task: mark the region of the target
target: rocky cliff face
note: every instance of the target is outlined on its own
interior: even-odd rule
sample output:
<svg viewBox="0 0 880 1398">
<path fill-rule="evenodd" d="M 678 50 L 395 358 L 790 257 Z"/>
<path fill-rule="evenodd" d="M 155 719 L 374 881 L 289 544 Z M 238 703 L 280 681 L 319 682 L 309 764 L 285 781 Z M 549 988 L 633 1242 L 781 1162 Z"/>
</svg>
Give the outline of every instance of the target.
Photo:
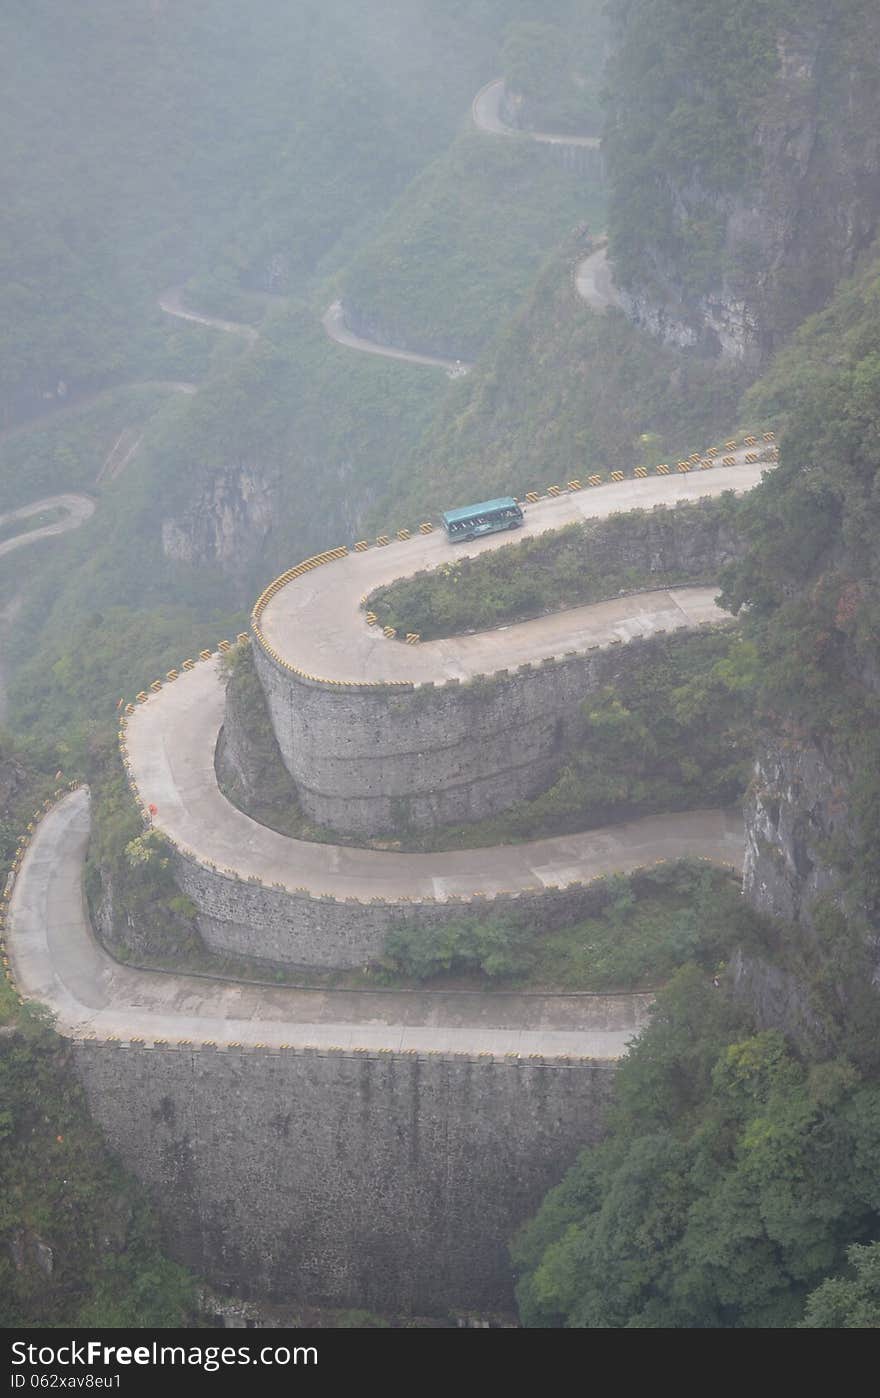
<svg viewBox="0 0 880 1398">
<path fill-rule="evenodd" d="M 655 226 L 634 234 L 629 222 L 649 218 L 648 202 L 636 206 L 632 141 L 640 137 L 626 105 L 639 105 L 639 97 L 619 85 L 605 154 L 612 181 L 612 254 L 617 244 L 623 307 L 629 317 L 671 345 L 758 365 L 778 347 L 803 318 L 823 305 L 838 282 L 855 270 L 859 256 L 877 237 L 880 215 L 880 8 L 864 6 L 864 12 L 810 20 L 808 3 L 800 28 L 776 28 L 764 76 L 751 92 L 747 84 L 756 67 L 744 60 L 742 93 L 737 100 L 735 82 L 726 77 L 733 96 L 723 105 L 717 95 L 725 80 L 717 48 L 705 65 L 669 77 L 669 95 L 655 96 L 654 138 L 643 128 L 640 139 L 652 141 L 650 182 L 656 214 Z M 747 0 L 737 0 L 730 10 L 746 15 Z M 736 155 L 724 156 L 727 142 Z"/>
<path fill-rule="evenodd" d="M 243 466 L 221 470 L 209 477 L 195 500 L 181 515 L 164 519 L 161 528 L 163 552 L 168 559 L 198 566 L 217 565 L 234 576 L 244 575 L 261 555 L 273 527 L 276 481 L 260 467 Z"/>
<path fill-rule="evenodd" d="M 815 898 L 835 891 L 838 881 L 830 851 L 837 843 L 847 841 L 852 821 L 845 801 L 849 774 L 835 769 L 831 756 L 815 741 L 797 743 L 777 738 L 767 738 L 758 758 L 746 805 L 746 853 L 744 869 L 744 892 L 761 912 L 811 926 L 811 908 Z"/>
</svg>

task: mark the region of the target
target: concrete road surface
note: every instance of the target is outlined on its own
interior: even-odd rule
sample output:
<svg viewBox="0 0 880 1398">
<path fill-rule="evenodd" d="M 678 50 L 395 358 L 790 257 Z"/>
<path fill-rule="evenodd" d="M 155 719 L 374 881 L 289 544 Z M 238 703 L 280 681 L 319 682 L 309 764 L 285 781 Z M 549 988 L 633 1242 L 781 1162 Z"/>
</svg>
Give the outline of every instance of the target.
<svg viewBox="0 0 880 1398">
<path fill-rule="evenodd" d="M 601 143 L 600 138 L 593 136 L 580 136 L 557 133 L 526 131 L 513 127 L 504 122 L 500 114 L 504 91 L 504 79 L 496 79 L 485 85 L 475 97 L 472 104 L 472 118 L 477 128 L 489 134 L 532 139 L 545 144 L 578 146 L 598 149 Z"/>
<path fill-rule="evenodd" d="M 590 254 L 578 264 L 575 275 L 575 284 L 578 295 L 595 310 L 600 312 L 620 304 L 619 295 L 613 282 L 607 258 L 607 248 L 603 246 Z"/>
<path fill-rule="evenodd" d="M 322 318 L 322 325 L 329 338 L 343 346 L 368 353 L 401 361 L 441 368 L 453 374 L 464 374 L 474 366 L 465 361 L 412 351 L 387 345 L 367 339 L 354 333 L 346 324 L 342 302 L 337 300 L 330 305 Z"/>
<path fill-rule="evenodd" d="M 442 530 L 348 556 L 306 573 L 279 590 L 263 612 L 260 625 L 268 644 L 286 661 L 306 674 L 335 681 L 441 681 L 452 678 L 466 679 L 592 646 L 726 618 L 714 605 L 715 587 L 690 587 L 639 594 L 567 610 L 483 633 L 408 646 L 369 627 L 359 600 L 392 581 L 469 556 L 475 556 L 572 523 L 636 509 L 749 490 L 759 482 L 766 465 L 746 463 L 740 449 L 737 466 L 613 483 L 526 505 L 524 527 L 463 544 L 450 544 Z"/>
<path fill-rule="evenodd" d="M 84 903 L 81 879 L 89 829 L 88 793 L 82 788 L 61 801 L 39 826 L 17 877 L 10 909 L 7 940 L 18 992 L 45 1005 L 56 1015 L 58 1030 L 66 1036 L 178 1041 L 344 1049 L 560 1056 L 606 1060 L 620 1058 L 646 1020 L 651 997 L 642 993 L 621 995 L 304 990 L 132 969 L 115 963 L 94 940 Z"/>
<path fill-rule="evenodd" d="M 514 845 L 426 854 L 379 851 L 292 839 L 262 826 L 230 804 L 218 789 L 213 756 L 224 710 L 224 696 L 215 661 L 202 662 L 138 707 L 127 724 L 127 753 L 142 800 L 158 808 L 153 824 L 199 860 L 293 890 L 303 887 L 315 896 L 396 899 L 467 897 L 567 885 L 609 873 L 625 873 L 661 860 L 690 855 L 741 868 L 745 848 L 741 812 L 712 810 L 659 815 L 593 831 Z"/>
<path fill-rule="evenodd" d="M 183 303 L 183 288 L 177 287 L 164 292 L 158 299 L 159 307 L 167 314 L 186 320 L 206 325 L 224 332 L 241 336 L 253 344 L 259 337 L 259 333 L 254 327 L 238 322 L 229 321 L 199 313 L 186 307 Z"/>
<path fill-rule="evenodd" d="M 66 512 L 64 518 L 35 530 L 26 531 L 0 543 L 0 556 L 44 538 L 56 536 L 78 528 L 91 517 L 95 509 L 95 503 L 87 496 L 71 493 L 63 493 L 36 501 L 0 516 L 0 527 L 19 520 L 23 521 L 46 510 L 61 509 Z"/>
</svg>

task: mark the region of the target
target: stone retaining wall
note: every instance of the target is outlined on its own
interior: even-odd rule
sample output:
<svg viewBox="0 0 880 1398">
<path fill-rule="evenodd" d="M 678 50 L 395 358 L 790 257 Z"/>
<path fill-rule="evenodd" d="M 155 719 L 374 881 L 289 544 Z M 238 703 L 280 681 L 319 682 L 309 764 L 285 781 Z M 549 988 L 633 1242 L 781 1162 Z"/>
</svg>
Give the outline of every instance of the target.
<svg viewBox="0 0 880 1398">
<path fill-rule="evenodd" d="M 440 825 L 478 821 L 534 796 L 552 783 L 584 697 L 609 684 L 619 686 L 623 694 L 651 647 L 668 643 L 666 635 L 588 650 L 464 683 L 373 685 L 329 684 L 301 674 L 268 652 L 257 631 L 254 657 L 283 762 L 295 783 L 301 808 L 310 819 L 345 834 L 369 838 L 383 832 L 433 829 Z M 600 567 L 681 576 L 705 582 L 736 554 L 737 541 L 722 502 L 704 501 L 675 509 L 639 512 L 598 522 L 588 528 L 586 546 Z M 233 715 L 233 726 L 240 725 L 242 715 Z"/>
<path fill-rule="evenodd" d="M 618 687 L 623 698 L 645 660 L 679 638 L 660 634 L 543 662 L 467 683 L 358 687 L 326 686 L 283 669 L 258 646 L 253 647 L 255 661 L 285 765 L 295 781 L 301 807 L 310 819 L 346 834 L 370 838 L 384 831 L 429 830 L 441 825 L 482 820 L 542 791 L 553 782 L 586 697 L 609 684 Z M 682 638 L 694 635 L 690 627 L 681 627 Z"/>
<path fill-rule="evenodd" d="M 470 1310 L 487 1314 L 513 1310 L 513 1288 L 507 1246 L 512 1235 L 574 1160 L 580 1148 L 599 1139 L 615 1073 L 611 1063 L 474 1056 L 406 1055 L 75 1042 L 73 1052 L 93 1116 L 124 1163 L 146 1183 L 164 1224 L 166 1248 L 220 1290 L 240 1296 L 434 1316 Z"/>
<path fill-rule="evenodd" d="M 185 851 L 175 850 L 175 877 L 181 889 L 196 903 L 198 929 L 208 949 L 221 955 L 254 959 L 275 967 L 358 968 L 382 955 L 388 934 L 405 923 L 423 928 L 438 927 L 480 915 L 518 916 L 537 933 L 550 932 L 597 913 L 609 901 L 608 880 L 600 876 L 589 882 L 486 897 L 407 900 L 343 900 L 251 882 L 200 862 Z M 630 875 L 638 893 L 640 873 Z"/>
</svg>

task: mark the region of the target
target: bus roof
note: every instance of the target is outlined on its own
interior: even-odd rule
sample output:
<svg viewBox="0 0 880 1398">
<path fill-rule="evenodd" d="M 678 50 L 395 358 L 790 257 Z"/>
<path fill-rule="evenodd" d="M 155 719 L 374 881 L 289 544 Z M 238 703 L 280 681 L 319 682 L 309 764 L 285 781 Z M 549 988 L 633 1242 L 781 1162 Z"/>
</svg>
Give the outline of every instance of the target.
<svg viewBox="0 0 880 1398">
<path fill-rule="evenodd" d="M 509 509 L 517 506 L 517 501 L 512 497 L 503 497 L 475 504 L 470 506 L 443 512 L 443 518 L 446 523 L 453 523 L 463 519 L 467 519 L 475 515 L 503 509 Z"/>
</svg>

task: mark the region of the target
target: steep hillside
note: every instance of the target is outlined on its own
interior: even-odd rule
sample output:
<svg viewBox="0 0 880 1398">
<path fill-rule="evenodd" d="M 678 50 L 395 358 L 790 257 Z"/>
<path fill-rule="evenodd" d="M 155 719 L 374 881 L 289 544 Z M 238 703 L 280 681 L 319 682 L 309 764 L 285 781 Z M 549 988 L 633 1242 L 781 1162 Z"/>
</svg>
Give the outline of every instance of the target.
<svg viewBox="0 0 880 1398">
<path fill-rule="evenodd" d="M 349 324 L 383 341 L 413 349 L 427 349 L 463 359 L 474 359 L 515 309 L 532 283 L 542 261 L 573 228 L 583 223 L 595 230 L 604 227 L 604 196 L 597 180 L 588 180 L 550 160 L 537 143 L 504 139 L 469 130 L 416 180 L 392 209 L 377 239 L 350 262 L 341 284 Z"/>
<path fill-rule="evenodd" d="M 408 521 L 412 516 L 500 493 L 519 492 L 590 472 L 663 461 L 707 444 L 734 424 L 744 381 L 742 373 L 717 368 L 658 345 L 649 335 L 631 326 L 619 312 L 596 313 L 574 292 L 573 269 L 590 245 L 576 239 L 570 240 L 544 267 L 524 308 L 511 319 L 475 371 L 452 389 L 397 484 L 394 516 Z"/>
<path fill-rule="evenodd" d="M 804 326 L 747 400 L 754 413 L 772 413 L 783 427 L 780 466 L 738 508 L 747 554 L 729 568 L 725 598 L 742 615 L 745 640 L 757 660 L 757 762 L 747 804 L 746 893 L 760 920 L 729 933 L 730 966 L 710 978 L 688 967 L 661 997 L 657 1017 L 620 1073 L 617 1108 L 608 1142 L 585 1154 L 514 1244 L 522 1316 L 526 1324 L 586 1327 L 704 1327 L 877 1326 L 880 1195 L 876 1162 L 880 1139 L 880 956 L 880 890 L 876 852 L 880 838 L 880 571 L 877 472 L 880 459 L 880 264 L 875 263 Z"/>
<path fill-rule="evenodd" d="M 837 0 L 832 6 L 813 0 L 741 0 L 734 6 L 720 0 L 627 0 L 612 11 L 614 55 L 609 74 L 610 107 L 604 140 L 610 181 L 610 228 L 616 273 L 629 315 L 668 343 L 756 363 L 767 358 L 807 314 L 820 308 L 876 234 L 880 212 L 880 94 L 876 78 L 880 57 L 880 12 L 867 0 Z"/>
<path fill-rule="evenodd" d="M 6 61 L 4 142 L 0 170 L 7 195 L 0 218 L 0 426 L 102 384 L 138 377 L 174 377 L 160 368 L 165 330 L 153 302 L 163 287 L 197 273 L 204 293 L 217 299 L 240 284 L 298 293 L 312 275 L 352 249 L 424 162 L 447 144 L 476 87 L 488 76 L 510 8 L 496 0 L 445 7 L 380 0 L 367 11 L 351 0 L 289 5 L 283 0 L 258 0 L 246 10 L 228 0 L 97 0 L 85 10 L 45 0 L 10 0 L 0 19 L 0 40 Z"/>
<path fill-rule="evenodd" d="M 876 857 L 880 831 L 880 580 L 878 478 L 880 448 L 880 263 L 875 262 L 859 279 L 841 289 L 827 311 L 809 320 L 750 398 L 759 412 L 771 412 L 784 424 L 780 468 L 742 509 L 749 549 L 744 561 L 730 571 L 725 594 L 734 609 L 747 605 L 746 623 L 762 654 L 766 738 L 755 780 L 747 884 L 757 905 L 812 924 L 815 896 L 833 890 L 871 943 L 880 931 L 880 885 Z"/>
</svg>

